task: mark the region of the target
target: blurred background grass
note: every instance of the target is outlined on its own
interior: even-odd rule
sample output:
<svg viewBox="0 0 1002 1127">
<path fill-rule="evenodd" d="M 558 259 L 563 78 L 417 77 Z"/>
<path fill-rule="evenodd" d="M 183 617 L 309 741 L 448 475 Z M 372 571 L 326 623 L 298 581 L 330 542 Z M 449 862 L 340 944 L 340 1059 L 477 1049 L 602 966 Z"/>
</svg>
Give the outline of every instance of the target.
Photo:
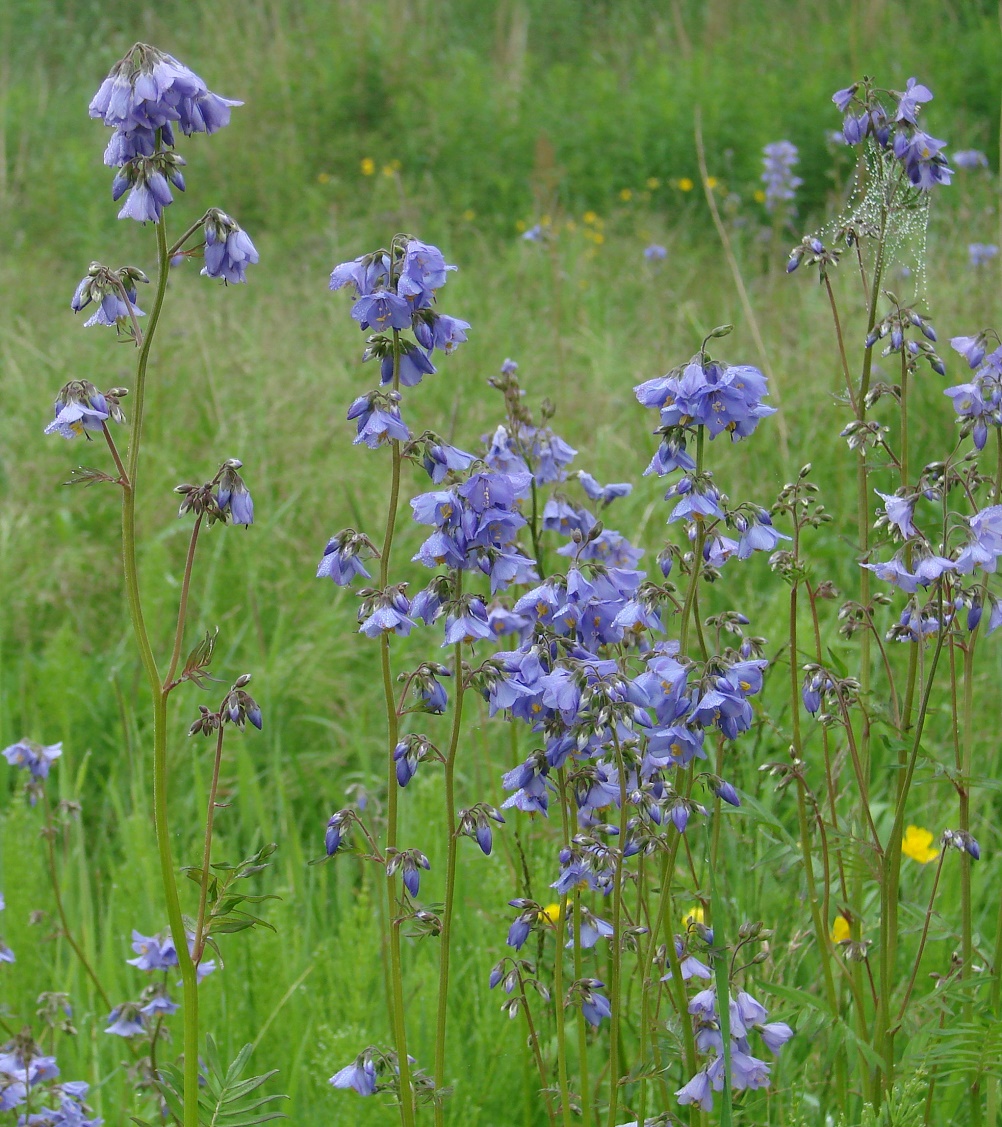
<svg viewBox="0 0 1002 1127">
<path fill-rule="evenodd" d="M 284 897 L 268 914 L 279 932 L 237 937 L 226 945 L 227 970 L 205 985 L 206 1021 L 229 1056 L 269 1021 L 254 1064 L 279 1067 L 295 1124 L 389 1123 L 388 1109 L 329 1090 L 325 1078 L 385 1032 L 373 876 L 351 859 L 311 869 L 326 820 L 356 782 L 380 801 L 383 720 L 370 691 L 377 654 L 353 636 L 355 598 L 311 579 L 326 537 L 349 523 L 378 533 L 386 459 L 351 445 L 345 406 L 373 382 L 345 296 L 326 292 L 329 268 L 407 229 L 441 245 L 460 269 L 441 296 L 441 309 L 472 322 L 471 340 L 414 394 L 409 417 L 471 449 L 499 418 L 485 380 L 511 355 L 532 398 L 557 402 L 557 427 L 601 480 L 638 480 L 654 443 L 631 387 L 685 359 L 714 324 L 738 326 L 720 350 L 731 361 L 759 361 L 698 187 L 692 114 L 700 106 L 708 161 L 781 394 L 790 447 L 785 458 L 769 422 L 749 443 L 713 449 L 716 471 L 730 496 L 768 503 L 796 467 L 811 459 L 836 524 L 815 542 L 819 576 L 854 582 L 851 503 L 841 497 L 853 463 L 837 435 L 846 414 L 831 395 L 840 378 L 822 293 L 806 279 L 782 275 L 786 248 L 836 209 L 848 170 L 826 138 L 839 121 L 829 95 L 865 72 L 896 88 L 914 73 L 936 92 L 926 124 L 954 148 L 981 147 L 996 169 L 1000 60 L 997 10 L 990 3 L 579 2 L 552 0 L 137 4 L 8 0 L 0 12 L 0 738 L 65 743 L 49 789 L 84 806 L 57 843 L 70 910 L 114 998 L 136 995 L 143 977 L 125 964 L 131 927 L 149 934 L 163 926 L 150 819 L 147 702 L 126 619 L 117 560 L 118 500 L 111 489 L 61 490 L 72 465 L 103 464 L 101 450 L 40 437 L 55 391 L 70 378 L 130 385 L 134 354 L 105 331 L 81 331 L 68 302 L 90 259 L 153 268 L 152 232 L 118 221 L 101 155 L 107 131 L 86 117 L 87 103 L 110 66 L 138 38 L 172 51 L 220 93 L 247 102 L 218 136 L 182 141 L 190 189 L 167 213 L 172 231 L 217 204 L 248 227 L 262 254 L 248 285 L 223 292 L 186 264 L 173 275 L 151 391 L 141 503 L 143 584 L 160 653 L 168 643 L 189 526 L 175 520 L 174 484 L 209 477 L 223 457 L 241 457 L 259 516 L 251 530 L 211 529 L 200 548 L 188 638 L 219 624 L 218 676 L 253 672 L 266 730 L 228 740 L 217 856 L 234 858 L 271 839 L 281 847 L 264 887 Z M 485 979 L 503 950 L 508 898 L 517 891 L 509 826 L 494 857 L 470 859 L 461 891 L 451 1032 L 456 1089 L 449 1120 L 458 1124 L 532 1123 L 533 1081 L 522 1072 L 518 1023 L 503 1022 Z M 19 958 L 1 980 L 11 1015 L 31 1015 L 41 989 L 68 989 L 77 1003 L 80 1037 L 59 1049 L 65 1076 L 90 1078 L 109 1124 L 131 1088 L 122 1051 L 65 944 L 54 938 L 37 809 L 24 809 L 12 771 L 1 786 L 3 932 Z M 781 704 L 734 767 L 734 778 L 776 821 L 767 825 L 746 811 L 730 821 L 741 847 L 726 855 L 734 915 L 777 923 L 771 979 L 811 988 L 789 811 L 756 766 L 783 753 Z M 997 265 L 971 269 L 966 244 L 998 241 L 998 179 L 964 172 L 937 199 L 928 247 L 929 303 L 942 339 L 999 321 Z M 183 737 L 200 697 L 190 692 L 175 710 L 172 801 L 179 863 L 197 858 L 208 749 Z M 763 143 L 791 139 L 801 150 L 798 227 L 776 233 L 755 198 Z M 459 798 L 498 802 L 509 733 L 470 719 Z M 779 635 L 783 596 L 762 560 L 749 561 L 711 598 L 749 614 L 758 633 Z M 810 1108 L 801 1077 L 827 1069 L 807 1012 L 777 1071 L 776 1109 Z M 437 776 L 425 768 L 406 793 L 402 840 L 431 852 L 441 836 Z M 418 1059 L 430 1055 L 434 946 L 410 943 L 409 1002 Z M 940 380 L 921 381 L 914 437 L 923 458 L 940 457 L 955 429 Z M 976 798 L 985 860 L 978 889 L 982 933 L 992 934 L 1000 817 L 993 791 Z M 609 517 L 629 538 L 660 547 L 661 491 L 646 480 Z M 524 843 L 543 881 L 553 853 L 544 829 L 523 825 Z M 979 698 L 997 714 L 998 650 L 986 647 Z M 952 887 L 928 957 L 933 970 L 949 959 Z M 943 783 L 922 790 L 931 827 L 940 827 Z M 518 232 L 545 218 L 554 237 L 543 246 L 522 241 Z M 985 731 L 982 773 L 999 775 L 999 749 Z M 770 1114 L 762 1094 L 747 1102 L 741 1122 L 760 1123 Z M 660 268 L 641 258 L 650 240 L 670 251 Z M 442 895 L 437 868 L 422 885 L 431 901 Z M 429 718 L 418 727 L 440 737 L 447 721 Z M 399 561 L 421 537 L 405 527 Z M 425 656 L 420 637 L 399 650 Z"/>
</svg>

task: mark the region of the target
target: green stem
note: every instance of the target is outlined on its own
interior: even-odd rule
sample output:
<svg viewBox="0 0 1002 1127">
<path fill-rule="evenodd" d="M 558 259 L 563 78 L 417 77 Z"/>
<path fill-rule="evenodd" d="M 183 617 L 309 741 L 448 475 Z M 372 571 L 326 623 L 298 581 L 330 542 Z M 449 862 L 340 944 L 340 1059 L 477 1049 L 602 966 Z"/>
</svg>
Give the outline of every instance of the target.
<svg viewBox="0 0 1002 1127">
<path fill-rule="evenodd" d="M 200 963 L 204 951 L 207 934 L 205 930 L 205 919 L 210 869 L 212 838 L 223 743 L 225 730 L 224 726 L 221 722 L 218 730 L 211 783 L 207 806 L 202 869 L 197 920 L 195 931 L 195 940 L 192 958 L 196 966 Z"/>
<path fill-rule="evenodd" d="M 47 793 L 43 790 L 43 797 L 46 819 L 46 831 L 44 835 L 46 840 L 48 865 L 51 884 L 58 913 L 62 927 L 62 934 L 79 960 L 84 970 L 93 983 L 102 1002 L 109 1012 L 114 1008 L 109 997 L 82 948 L 73 935 L 66 914 L 60 887 L 53 840 L 54 828 L 52 824 L 51 808 Z"/>
<path fill-rule="evenodd" d="M 182 582 L 174 644 L 169 667 L 164 683 L 164 692 L 170 692 L 174 687 L 174 677 L 178 664 L 183 643 L 184 632 L 187 615 L 187 606 L 195 552 L 203 515 L 199 513 L 196 517 L 191 533 Z"/>
<path fill-rule="evenodd" d="M 622 900 L 628 809 L 626 781 L 626 768 L 618 735 L 613 728 L 613 736 L 619 784 L 620 819 L 618 841 L 620 855 L 616 867 L 613 894 L 613 911 L 610 962 L 610 1094 L 608 1112 L 608 1127 L 616 1127 L 621 1070 L 620 1051 L 620 1036 L 622 1013 L 621 981 L 622 963 Z"/>
<path fill-rule="evenodd" d="M 442 920 L 438 1004 L 434 1069 L 435 1089 L 442 1091 L 444 1084 L 451 930 L 455 892 L 458 842 L 454 790 L 455 765 L 462 724 L 464 681 L 461 643 L 457 643 L 454 648 L 456 687 L 452 730 L 445 766 L 445 792 L 447 843 L 447 863 L 445 899 Z M 435 1120 L 438 1127 L 444 1125 L 444 1105 L 438 1101 L 435 1106 Z M 455 598 L 461 597 L 462 572 L 457 572 Z"/>
<path fill-rule="evenodd" d="M 399 1074 L 400 1111 L 403 1127 L 414 1127 L 415 1111 L 407 1047 L 402 974 L 402 964 L 397 875 L 387 877 L 386 887 L 390 958 L 390 980 L 392 995 L 393 1034 Z M 387 849 L 396 848 L 398 824 L 398 787 L 393 756 L 398 741 L 399 723 L 392 678 L 389 636 L 384 632 L 380 638 L 380 657 L 387 725 Z M 384 536 L 380 558 L 379 581 L 381 591 L 388 585 L 389 567 L 399 500 L 401 461 L 400 443 L 393 441 L 390 491 Z M 398 330 L 393 331 L 393 390 L 399 390 L 400 343 Z"/>
<path fill-rule="evenodd" d="M 171 848 L 167 801 L 167 705 L 145 623 L 139 589 L 135 525 L 136 492 L 149 358 L 165 297 L 169 267 L 165 220 L 163 216 L 157 221 L 158 267 L 157 287 L 138 361 L 126 474 L 127 480 L 123 485 L 123 570 L 131 621 L 154 703 L 154 759 L 153 788 L 154 820 L 162 882 L 171 934 L 176 950 L 182 977 L 184 1004 L 184 1127 L 198 1127 L 198 1007 L 195 970 L 188 949 Z"/>
<path fill-rule="evenodd" d="M 901 386 L 900 409 L 900 442 L 901 446 L 900 459 L 900 483 L 902 487 L 906 487 L 910 484 L 909 473 L 909 442 L 908 419 L 908 354 L 903 346 L 901 352 Z"/>
<path fill-rule="evenodd" d="M 929 902 L 925 915 L 922 932 L 912 971 L 900 1008 L 895 1025 L 900 1026 L 904 1018 L 914 987 L 927 940 L 930 926 L 934 903 L 938 888 L 946 852 L 941 850 L 930 895 Z"/>
</svg>

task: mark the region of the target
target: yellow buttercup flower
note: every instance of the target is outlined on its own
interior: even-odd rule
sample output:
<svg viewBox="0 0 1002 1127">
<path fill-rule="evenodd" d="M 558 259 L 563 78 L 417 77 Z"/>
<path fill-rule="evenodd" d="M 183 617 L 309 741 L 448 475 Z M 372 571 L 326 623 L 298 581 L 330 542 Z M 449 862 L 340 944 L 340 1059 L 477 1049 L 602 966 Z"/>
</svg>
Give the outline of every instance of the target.
<svg viewBox="0 0 1002 1127">
<path fill-rule="evenodd" d="M 754 198 L 756 202 L 760 203 L 764 203 L 766 198 L 765 191 L 759 189 L 754 192 Z"/>
<path fill-rule="evenodd" d="M 831 939 L 833 943 L 839 943 L 850 939 L 850 926 L 847 920 L 843 916 L 839 915 L 834 920 L 831 930 Z"/>
<path fill-rule="evenodd" d="M 650 190 L 655 190 L 661 186 L 661 180 L 655 177 L 649 177 L 646 182 L 646 187 Z"/>
<path fill-rule="evenodd" d="M 713 190 L 717 186 L 718 182 L 717 178 L 712 176 L 707 177 L 705 182 L 708 189 Z"/>
<path fill-rule="evenodd" d="M 582 218 L 583 222 L 590 225 L 596 223 L 598 219 L 597 213 L 590 210 L 585 212 Z"/>
<path fill-rule="evenodd" d="M 939 850 L 932 848 L 933 835 L 930 831 L 910 824 L 906 829 L 902 842 L 902 853 L 920 864 L 926 864 L 936 859 L 939 855 Z"/>
<path fill-rule="evenodd" d="M 360 163 L 360 171 L 365 176 L 372 176 L 375 172 L 376 167 L 375 162 L 371 157 L 364 157 Z"/>
<path fill-rule="evenodd" d="M 522 233 L 527 230 L 527 223 L 523 220 L 520 219 L 516 221 L 515 226 L 517 232 Z"/>
<path fill-rule="evenodd" d="M 561 914 L 561 906 L 559 902 L 555 902 L 543 907 L 542 916 L 545 921 L 551 924 L 555 925 L 560 922 Z"/>
<path fill-rule="evenodd" d="M 469 222 L 473 221 L 476 216 L 474 210 L 468 208 L 462 213 L 462 217 L 464 221 Z"/>
<path fill-rule="evenodd" d="M 325 184 L 329 182 L 331 178 L 329 173 L 325 172 L 320 172 L 317 176 L 317 182 L 321 184 Z"/>
<path fill-rule="evenodd" d="M 624 202 L 629 202 L 632 198 L 633 194 L 631 189 L 627 188 L 623 188 L 619 193 L 619 198 Z"/>
<path fill-rule="evenodd" d="M 702 905 L 697 904 L 690 908 L 683 918 L 683 927 L 687 928 L 691 925 L 696 924 L 705 924 L 705 912 Z"/>
<path fill-rule="evenodd" d="M 688 192 L 692 190 L 694 186 L 693 180 L 685 176 L 678 181 L 678 188 L 684 192 Z"/>
</svg>

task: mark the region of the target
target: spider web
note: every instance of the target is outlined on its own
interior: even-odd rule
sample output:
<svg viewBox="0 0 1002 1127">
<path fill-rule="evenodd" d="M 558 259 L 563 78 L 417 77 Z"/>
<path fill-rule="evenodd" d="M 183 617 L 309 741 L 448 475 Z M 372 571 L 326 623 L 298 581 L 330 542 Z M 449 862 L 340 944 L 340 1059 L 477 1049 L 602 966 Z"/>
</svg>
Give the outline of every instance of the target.
<svg viewBox="0 0 1002 1127">
<path fill-rule="evenodd" d="M 844 210 L 821 229 L 822 241 L 846 243 L 854 238 L 875 245 L 883 234 L 883 250 L 881 268 L 881 286 L 897 283 L 899 278 L 907 278 L 915 285 L 914 301 L 925 295 L 927 239 L 931 193 L 912 186 L 901 162 L 891 151 L 878 146 L 872 138 L 867 140 L 863 159 L 857 171 L 856 186 Z M 877 251 L 871 253 L 875 265 Z"/>
</svg>

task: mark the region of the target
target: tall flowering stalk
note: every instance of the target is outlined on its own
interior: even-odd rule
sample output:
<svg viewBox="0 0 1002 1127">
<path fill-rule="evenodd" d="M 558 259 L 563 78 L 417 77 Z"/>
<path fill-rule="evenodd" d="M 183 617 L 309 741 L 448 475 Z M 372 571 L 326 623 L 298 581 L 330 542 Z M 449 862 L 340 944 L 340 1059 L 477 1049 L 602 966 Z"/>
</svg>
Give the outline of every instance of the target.
<svg viewBox="0 0 1002 1127">
<path fill-rule="evenodd" d="M 100 434 L 109 449 L 115 472 L 79 468 L 73 481 L 113 483 L 122 490 L 122 555 L 126 595 L 139 653 L 153 699 L 153 807 L 161 876 L 174 960 L 182 975 L 184 1023 L 184 1073 L 176 1104 L 186 1127 L 197 1127 L 199 1078 L 198 982 L 202 957 L 215 929 L 224 930 L 226 911 L 218 910 L 209 875 L 215 793 L 224 728 L 228 724 L 261 726 L 261 711 L 244 688 L 249 678 L 240 678 L 215 714 L 206 709 L 192 731 L 218 731 L 217 750 L 207 820 L 198 915 L 192 932 L 183 915 L 172 852 L 167 790 L 168 710 L 170 694 L 184 682 L 203 684 L 215 640 L 211 634 L 181 663 L 195 553 L 200 531 L 209 524 L 252 524 L 254 508 L 235 459 L 229 459 L 205 485 L 180 485 L 181 513 L 195 515 L 181 586 L 177 623 L 169 657 L 162 671 L 146 624 L 137 557 L 136 511 L 150 363 L 166 295 L 169 269 L 175 256 L 202 257 L 204 276 L 231 282 L 245 281 L 246 266 L 259 260 L 252 241 L 233 219 L 218 209 L 210 209 L 172 244 L 168 238 L 166 211 L 176 190 L 185 191 L 184 160 L 174 149 L 176 134 L 211 133 L 228 124 L 231 107 L 242 104 L 211 93 L 201 78 L 171 56 L 145 44 L 136 44 L 112 70 L 90 104 L 90 114 L 113 130 L 103 159 L 116 171 L 111 191 L 115 201 L 126 196 L 118 217 L 155 225 L 157 269 L 153 300 L 147 319 L 137 304 L 139 285 L 149 282 L 144 272 L 130 265 L 116 270 L 94 262 L 73 296 L 72 310 L 96 309 L 85 325 L 111 327 L 138 346 L 136 375 L 131 395 L 132 414 L 125 457 L 120 454 L 109 423 L 125 423 L 121 402 L 131 389 L 117 387 L 103 393 L 87 380 L 72 380 L 56 398 L 54 418 L 45 431 L 71 438 Z M 139 1010 L 115 1008 L 108 1031 L 129 1037 L 145 1028 Z"/>
<path fill-rule="evenodd" d="M 387 721 L 387 810 L 384 846 L 378 849 L 368 830 L 364 831 L 386 873 L 390 1010 L 394 1044 L 393 1054 L 378 1054 L 372 1046 L 330 1080 L 335 1087 L 352 1087 L 364 1096 L 377 1091 L 376 1075 L 388 1072 L 384 1086 L 396 1089 L 404 1127 L 415 1122 L 415 1094 L 430 1095 L 438 1122 L 442 1120 L 450 949 L 456 873 L 456 842 L 461 829 L 454 794 L 455 767 L 461 733 L 464 684 L 462 646 L 489 634 L 483 603 L 462 595 L 461 570 L 479 563 L 479 552 L 466 550 L 477 528 L 461 523 L 464 499 L 470 502 L 469 514 L 482 513 L 491 500 L 488 488 L 468 485 L 463 499 L 448 492 L 424 495 L 413 502 L 415 519 L 441 528 L 426 544 L 422 561 L 430 566 L 446 563 L 451 571 L 412 601 L 406 594 L 407 583 L 390 584 L 391 559 L 400 499 L 401 471 L 405 459 L 420 461 L 432 482 L 441 483 L 468 468 L 475 458 L 426 432 L 414 439 L 401 414 L 402 389 L 414 387 L 436 370 L 430 357 L 437 351 L 448 354 L 466 339 L 467 322 L 436 312 L 435 299 L 450 270 L 439 250 L 408 235 L 397 235 L 386 248 L 338 265 L 331 274 L 330 289 L 352 288 L 356 299 L 350 314 L 369 335 L 363 359 L 379 361 L 381 387 L 354 400 L 347 419 L 356 421 L 356 444 L 390 448 L 391 463 L 386 522 L 379 551 L 364 533 L 347 528 L 330 539 L 317 573 L 345 586 L 358 576 L 370 577 L 360 559 L 379 555 L 378 587 L 361 589 L 360 633 L 379 640 L 384 705 Z M 425 738 L 399 732 L 405 699 L 397 700 L 391 662 L 390 635 L 408 635 L 419 618 L 429 624 L 447 612 L 446 641 L 453 649 L 456 688 L 453 725 L 445 761 L 446 853 L 446 901 L 442 919 L 416 906 L 421 870 L 431 867 L 427 856 L 415 849 L 400 850 L 398 843 L 398 790 L 406 787 L 422 759 L 443 757 Z M 441 938 L 441 966 L 433 1078 L 412 1072 L 407 1049 L 400 930 L 406 920 Z M 451 671 L 435 663 L 425 663 L 405 679 L 417 698 L 418 711 L 444 712 L 448 698 L 440 679 Z M 327 854 L 332 857 L 342 845 L 341 828 L 360 816 L 346 808 L 333 814 L 327 834 Z M 475 821 L 490 851 L 490 830 L 479 816 Z M 463 533 L 462 543 L 449 533 L 458 529 Z"/>
</svg>

